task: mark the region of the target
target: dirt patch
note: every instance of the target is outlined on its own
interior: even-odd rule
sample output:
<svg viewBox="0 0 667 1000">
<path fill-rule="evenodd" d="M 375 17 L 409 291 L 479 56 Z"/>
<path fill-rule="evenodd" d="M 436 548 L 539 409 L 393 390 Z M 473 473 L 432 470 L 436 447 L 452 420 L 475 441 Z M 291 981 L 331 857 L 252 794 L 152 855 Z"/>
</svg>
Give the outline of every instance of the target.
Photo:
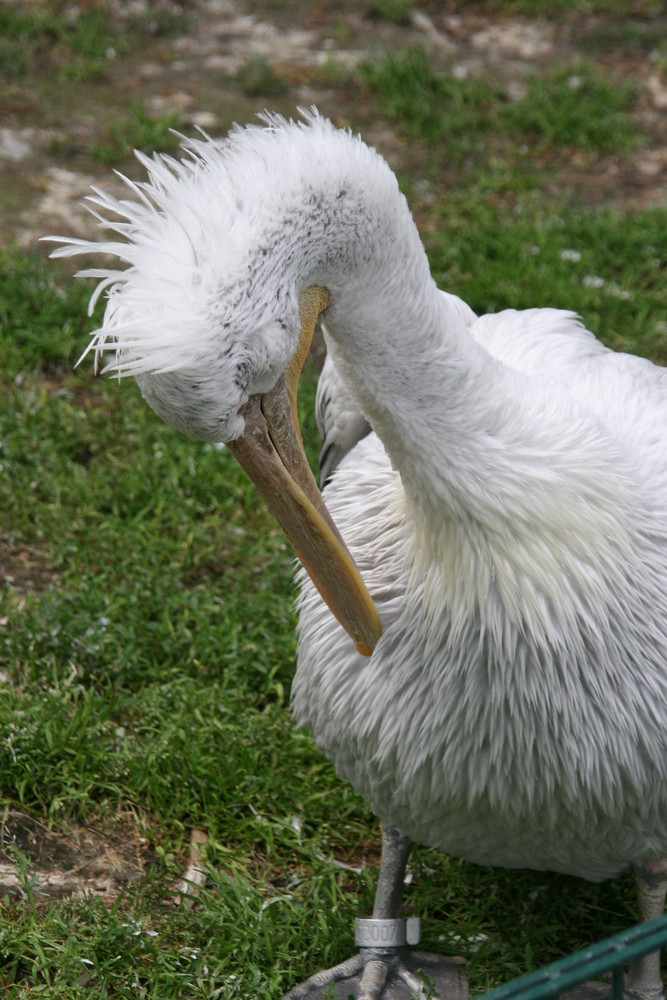
<svg viewBox="0 0 667 1000">
<path fill-rule="evenodd" d="M 50 585 L 56 579 L 56 573 L 46 554 L 40 550 L 23 544 L 16 544 L 8 536 L 0 535 L 0 585 L 5 584 L 14 590 L 23 592 L 27 590 L 41 590 Z"/>
<path fill-rule="evenodd" d="M 0 892 L 19 896 L 25 893 L 25 881 L 29 880 L 34 899 L 39 903 L 66 896 L 93 894 L 112 901 L 125 887 L 142 879 L 151 856 L 149 841 L 142 836 L 134 823 L 123 824 L 123 833 L 113 828 L 102 833 L 87 827 L 70 826 L 66 835 L 51 832 L 37 820 L 21 812 L 8 810 L 0 820 Z"/>
</svg>

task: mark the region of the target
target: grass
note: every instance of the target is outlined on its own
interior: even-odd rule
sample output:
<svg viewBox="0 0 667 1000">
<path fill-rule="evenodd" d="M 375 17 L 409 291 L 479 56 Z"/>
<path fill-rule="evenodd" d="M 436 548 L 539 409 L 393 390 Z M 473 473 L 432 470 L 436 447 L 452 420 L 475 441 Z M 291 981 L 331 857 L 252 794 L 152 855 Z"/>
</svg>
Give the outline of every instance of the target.
<svg viewBox="0 0 667 1000">
<path fill-rule="evenodd" d="M 86 285 L 34 255 L 8 247 L 0 252 L 0 569 L 0 804 L 26 812 L 72 840 L 82 827 L 130 848 L 141 840 L 144 876 L 113 893 L 45 902 L 29 859 L 10 846 L 20 877 L 19 891 L 0 900 L 0 992 L 9 997 L 247 998 L 272 1000 L 299 979 L 352 953 L 352 919 L 371 908 L 378 853 L 378 827 L 365 804 L 336 774 L 306 733 L 293 730 L 288 708 L 295 647 L 291 553 L 254 491 L 226 452 L 176 435 L 148 411 L 134 385 L 93 378 L 88 364 L 72 369 L 87 340 Z M 589 202 L 574 184 L 555 183 L 575 155 L 593 166 L 601 156 L 624 162 L 646 137 L 633 114 L 636 91 L 587 60 L 536 69 L 521 101 L 510 102 L 494 78 L 459 79 L 416 48 L 378 59 L 335 93 L 350 115 L 362 107 L 412 158 L 402 182 L 420 224 L 436 281 L 481 311 L 541 304 L 573 308 L 612 347 L 667 358 L 663 255 L 666 209 Z M 473 994 L 630 925 L 636 917 L 630 880 L 595 886 L 550 874 L 481 869 L 425 849 L 414 850 L 406 907 L 424 917 L 424 948 L 465 955 Z M 33 72 L 35 56 L 44 49 L 56 70 L 104 58 L 109 43 L 124 57 L 125 35 L 98 4 L 84 5 L 77 43 L 64 6 L 40 3 L 0 11 L 2 44 L 14 56 L 16 77 Z M 141 104 L 96 137 L 99 163 L 124 161 L 129 145 L 152 148 L 170 140 L 166 120 L 153 121 Z M 176 903 L 192 829 L 206 832 L 206 883 L 192 908 Z M 301 403 L 305 442 L 313 459 L 319 450 L 312 413 L 316 372 L 309 366 L 304 375 Z M 375 15 L 397 21 L 410 4 L 379 3 Z M 259 92 L 277 84 L 258 62 Z M 562 0 L 559 10 L 581 10 L 581 2 Z M 530 16 L 527 0 L 514 8 Z"/>
<path fill-rule="evenodd" d="M 627 11 L 623 11 L 622 16 L 612 20 L 603 20 L 585 30 L 583 41 L 589 54 L 595 53 L 604 54 L 609 53 L 614 54 L 620 50 L 625 53 L 641 55 L 660 51 L 660 45 L 664 43 L 664 32 L 659 36 L 652 28 L 651 22 L 640 17 L 627 17 Z"/>
<path fill-rule="evenodd" d="M 630 113 L 635 92 L 632 85 L 612 80 L 594 64 L 579 60 L 530 79 L 525 97 L 508 108 L 503 118 L 503 125 L 511 130 L 539 136 L 541 143 L 561 147 L 578 147 L 602 152 L 619 151 L 636 146 L 640 140 L 639 131 Z"/>
<path fill-rule="evenodd" d="M 236 73 L 236 79 L 243 93 L 247 96 L 259 96 L 269 98 L 274 98 L 286 92 L 289 86 L 288 78 L 281 74 L 270 64 L 266 58 L 260 55 L 255 55 L 248 58 Z"/>
<path fill-rule="evenodd" d="M 667 358 L 667 333 L 663 319 L 665 299 L 661 237 L 667 218 L 666 209 L 644 212 L 604 210 L 593 212 L 553 205 L 547 216 L 535 191 L 519 199 L 515 220 L 503 230 L 497 210 L 480 204 L 479 192 L 468 190 L 448 199 L 439 212 L 439 227 L 448 233 L 447 242 L 430 234 L 426 236 L 434 276 L 442 287 L 455 287 L 474 309 L 527 308 L 536 303 L 579 311 L 589 328 L 613 348 L 643 354 L 661 362 Z M 468 226 L 471 211 L 476 213 L 476 227 Z M 476 263 L 481 258 L 486 262 L 482 270 Z"/>
<path fill-rule="evenodd" d="M 529 17 L 557 19 L 568 14 L 578 19 L 582 14 L 591 14 L 607 18 L 627 19 L 629 12 L 627 3 L 623 0 L 489 0 L 488 8 L 504 14 L 519 14 Z M 660 13 L 661 0 L 640 0 L 631 7 L 631 14 L 647 17 Z"/>
<path fill-rule="evenodd" d="M 133 12 L 131 4 L 121 4 L 122 18 L 117 17 L 118 8 L 105 0 L 94 0 L 77 8 L 55 0 L 34 0 L 29 4 L 14 3 L 10 1 L 0 7 L 0 78 L 14 82 L 23 80 L 31 73 L 55 70 L 58 76 L 83 82 L 105 75 L 110 60 L 136 49 L 147 36 L 167 36 L 178 33 L 188 21 L 187 1 L 172 3 L 158 2 L 142 13 Z"/>
<path fill-rule="evenodd" d="M 412 0 L 373 0 L 368 8 L 370 16 L 375 17 L 389 21 L 399 25 L 405 26 L 410 24 L 414 10 L 414 5 Z"/>
<path fill-rule="evenodd" d="M 460 159 L 472 150 L 484 151 L 489 134 L 511 135 L 514 142 L 521 136 L 537 138 L 539 147 L 549 147 L 594 149 L 598 152 L 618 152 L 635 147 L 641 140 L 640 132 L 631 112 L 635 91 L 631 84 L 614 82 L 598 67 L 581 59 L 535 76 L 528 83 L 525 96 L 511 103 L 496 84 L 485 79 L 468 76 L 461 78 L 436 68 L 422 48 L 416 46 L 396 52 L 388 52 L 380 60 L 368 63 L 362 68 L 363 78 L 386 113 L 401 123 L 422 140 L 439 140 L 450 156 Z"/>
<path fill-rule="evenodd" d="M 91 144 L 90 151 L 93 162 L 99 165 L 113 165 L 128 159 L 135 149 L 145 152 L 159 151 L 164 152 L 178 150 L 180 139 L 173 132 L 182 127 L 182 120 L 179 111 L 168 111 L 160 115 L 151 115 L 141 101 L 133 101 L 128 112 L 115 114 L 106 123 L 104 129 Z"/>
<path fill-rule="evenodd" d="M 387 52 L 380 60 L 362 65 L 362 76 L 385 114 L 403 123 L 413 136 L 419 136 L 422 141 L 447 141 L 449 148 L 460 158 L 469 148 L 470 140 L 477 141 L 477 137 L 492 127 L 501 98 L 495 86 L 485 80 L 473 79 L 460 79 L 435 69 L 422 47 L 415 46 L 396 52 Z"/>
</svg>

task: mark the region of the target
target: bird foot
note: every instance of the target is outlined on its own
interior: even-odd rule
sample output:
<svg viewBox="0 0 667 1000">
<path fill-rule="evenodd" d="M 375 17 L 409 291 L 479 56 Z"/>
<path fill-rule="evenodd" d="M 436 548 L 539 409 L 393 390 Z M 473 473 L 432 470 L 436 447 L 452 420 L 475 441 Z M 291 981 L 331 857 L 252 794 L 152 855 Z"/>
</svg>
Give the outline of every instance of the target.
<svg viewBox="0 0 667 1000">
<path fill-rule="evenodd" d="M 283 1000 L 348 1000 L 351 996 L 357 1000 L 449 1000 L 468 1000 L 468 988 L 462 959 L 445 957 L 422 952 L 413 952 L 402 947 L 391 949 L 361 948 L 358 954 L 330 970 L 319 972 L 284 995 Z"/>
</svg>

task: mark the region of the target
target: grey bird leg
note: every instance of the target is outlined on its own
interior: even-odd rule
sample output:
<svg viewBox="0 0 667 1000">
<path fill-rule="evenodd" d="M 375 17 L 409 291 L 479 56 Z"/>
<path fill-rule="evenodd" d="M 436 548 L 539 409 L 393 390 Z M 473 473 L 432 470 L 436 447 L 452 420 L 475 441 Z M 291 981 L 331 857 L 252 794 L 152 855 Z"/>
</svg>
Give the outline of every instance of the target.
<svg viewBox="0 0 667 1000">
<path fill-rule="evenodd" d="M 401 949 L 384 949 L 362 948 L 359 953 L 336 967 L 317 973 L 304 982 L 294 987 L 284 996 L 282 1000 L 298 1000 L 321 995 L 320 991 L 328 985 L 361 973 L 359 1000 L 380 1000 L 390 968 L 419 996 L 423 995 L 423 982 L 401 964 Z M 373 910 L 373 918 L 388 919 L 400 917 L 401 912 L 405 871 L 412 843 L 395 828 L 383 828 L 381 863 Z"/>
<path fill-rule="evenodd" d="M 401 916 L 402 901 L 406 866 L 413 842 L 395 828 L 382 826 L 382 848 L 380 869 L 373 910 L 373 918 L 395 918 Z"/>
<path fill-rule="evenodd" d="M 636 868 L 636 874 L 639 916 L 641 921 L 649 920 L 664 914 L 665 898 L 667 894 L 667 858 L 646 863 Z M 656 951 L 639 958 L 631 965 L 625 980 L 625 996 L 632 1000 L 659 1000 L 663 995 L 663 986 L 660 974 L 660 951 Z"/>
<path fill-rule="evenodd" d="M 401 917 L 405 871 L 412 844 L 410 839 L 399 832 L 395 827 L 382 827 L 382 850 L 380 870 L 373 910 L 373 918 L 389 919 Z M 420 997 L 423 993 L 423 982 L 401 965 L 399 960 L 400 948 L 393 951 L 373 954 L 372 949 L 366 949 L 369 957 L 365 965 L 360 984 L 359 1000 L 379 1000 L 390 968 L 394 968 L 400 979 Z"/>
</svg>

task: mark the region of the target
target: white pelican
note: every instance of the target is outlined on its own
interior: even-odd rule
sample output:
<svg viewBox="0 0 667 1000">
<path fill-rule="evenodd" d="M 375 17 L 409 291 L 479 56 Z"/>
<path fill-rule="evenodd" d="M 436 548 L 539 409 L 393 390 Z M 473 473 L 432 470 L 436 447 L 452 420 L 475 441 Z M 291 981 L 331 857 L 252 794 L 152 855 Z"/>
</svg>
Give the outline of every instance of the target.
<svg viewBox="0 0 667 1000">
<path fill-rule="evenodd" d="M 635 868 L 642 918 L 663 911 L 667 878 L 667 379 L 651 362 L 606 350 L 572 313 L 552 309 L 510 310 L 477 318 L 465 304 L 435 287 L 416 227 L 392 172 L 375 150 L 312 112 L 299 124 L 266 115 L 264 125 L 234 130 L 226 140 L 188 139 L 184 161 L 140 157 L 149 175 L 124 201 L 98 191 L 90 200 L 105 227 L 123 237 L 97 242 L 61 239 L 60 255 L 94 252 L 113 255 L 127 268 L 86 270 L 108 297 L 104 321 L 89 345 L 112 373 L 134 375 L 148 404 L 171 425 L 197 438 L 226 442 L 272 505 L 303 563 L 293 712 L 383 821 L 383 855 L 373 924 L 361 926 L 362 944 L 403 935 L 400 889 L 412 840 L 483 864 L 555 870 L 598 881 Z M 347 404 L 320 409 L 336 435 L 346 411 L 359 423 L 346 444 L 363 433 L 362 415 L 373 429 L 342 460 L 325 492 L 330 517 L 306 465 L 294 421 L 296 384 L 318 315 L 324 320 L 332 383 L 344 386 Z M 403 952 L 363 946 L 357 957 L 291 992 L 290 997 L 314 995 L 315 985 L 363 970 L 359 996 L 380 998 L 388 968 L 416 989 Z M 626 988 L 643 1000 L 660 996 L 659 957 L 651 956 L 631 969 Z"/>
</svg>

